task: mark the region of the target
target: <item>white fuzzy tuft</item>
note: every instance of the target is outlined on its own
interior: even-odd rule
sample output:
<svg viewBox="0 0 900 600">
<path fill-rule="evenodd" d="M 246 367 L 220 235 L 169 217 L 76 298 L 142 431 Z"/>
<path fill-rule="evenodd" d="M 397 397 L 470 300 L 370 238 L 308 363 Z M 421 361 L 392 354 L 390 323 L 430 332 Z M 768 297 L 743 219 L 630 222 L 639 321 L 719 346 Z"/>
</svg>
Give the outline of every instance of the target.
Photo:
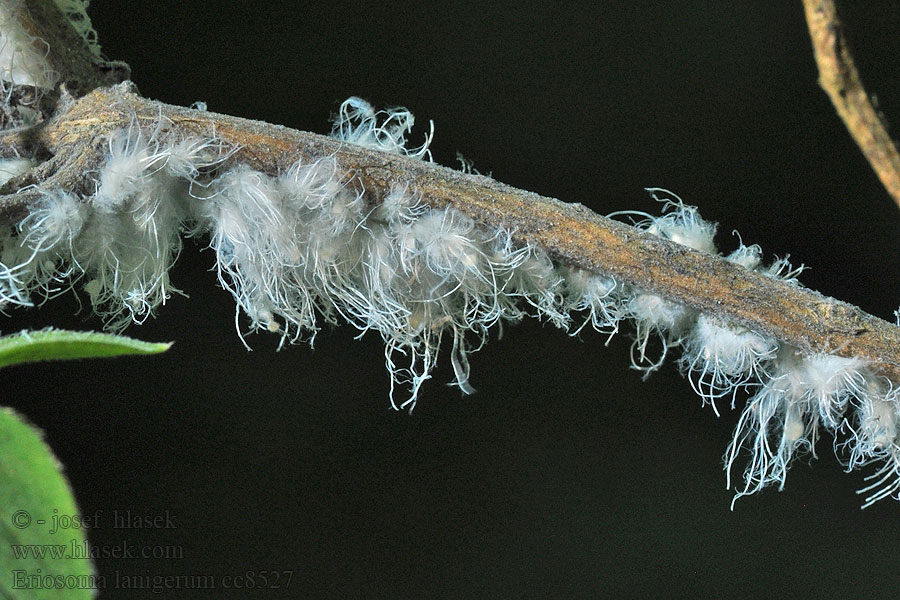
<svg viewBox="0 0 900 600">
<path fill-rule="evenodd" d="M 700 217 L 696 207 L 685 205 L 677 195 L 661 188 L 646 188 L 655 200 L 663 203 L 663 215 L 655 218 L 651 217 L 646 221 L 637 225 L 643 227 L 646 231 L 660 237 L 702 252 L 713 254 L 717 253 L 714 241 L 716 230 L 716 224 L 706 221 Z"/>
<path fill-rule="evenodd" d="M 134 124 L 110 135 L 105 162 L 97 174 L 96 192 L 84 201 L 60 190 L 50 190 L 21 223 L 19 238 L 4 242 L 3 253 L 7 266 L 0 303 L 27 303 L 27 292 L 38 292 L 47 297 L 63 289 L 62 283 L 68 279 L 68 288 L 80 279 L 95 312 L 106 319 L 108 328 L 121 330 L 129 321 L 142 322 L 176 290 L 169 281 L 169 270 L 181 247 L 180 232 L 189 222 L 185 199 L 193 181 L 173 174 L 199 174 L 198 169 L 215 163 L 219 154 L 215 140 L 171 142 L 159 138 L 160 127 L 148 132 Z M 175 156 L 180 165 L 174 171 L 166 169 Z M 9 284 L 14 279 L 20 290 L 18 299 Z"/>
<path fill-rule="evenodd" d="M 750 451 L 751 457 L 744 471 L 745 489 L 737 491 L 735 498 L 758 491 L 767 485 L 776 483 L 783 488 L 788 465 L 798 451 L 814 453 L 820 424 L 835 434 L 843 421 L 843 415 L 850 402 L 865 402 L 870 397 L 864 385 L 867 375 L 864 362 L 858 359 L 819 354 L 806 356 L 795 349 L 785 346 L 780 349 L 772 368 L 772 374 L 748 403 L 742 415 L 727 454 L 726 465 L 730 487 L 731 470 L 741 449 Z"/>
<path fill-rule="evenodd" d="M 756 270 L 761 264 L 761 248 L 757 245 L 745 246 L 742 242 L 740 246 L 726 257 L 728 261 L 739 265 L 750 270 Z"/>
<path fill-rule="evenodd" d="M 233 153 L 234 149 L 229 147 L 217 138 L 191 137 L 187 137 L 177 140 L 167 140 L 160 150 L 160 157 L 164 162 L 165 173 L 170 177 L 196 183 L 202 176 L 203 172 L 211 169 L 220 164 Z"/>
<path fill-rule="evenodd" d="M 881 463 L 876 472 L 865 478 L 871 483 L 857 492 L 866 495 L 862 508 L 866 508 L 877 501 L 889 497 L 900 499 L 900 390 L 887 380 L 869 382 L 868 392 L 858 404 L 855 417 L 852 421 L 845 420 L 841 429 L 847 429 L 850 433 L 845 441 L 836 445 L 836 450 L 842 451 L 845 458 L 845 466 L 848 471 L 875 463 Z"/>
<path fill-rule="evenodd" d="M 895 387 L 889 387 L 888 392 L 872 394 L 866 397 L 864 402 L 860 405 L 858 413 L 858 428 L 855 437 L 857 443 L 854 449 L 854 454 L 850 460 L 850 465 L 859 464 L 886 451 L 892 451 L 900 442 L 900 390 Z"/>
<path fill-rule="evenodd" d="M 815 354 L 803 357 L 796 374 L 805 402 L 817 411 L 822 424 L 833 431 L 840 425 L 849 401 L 854 398 L 864 398 L 867 394 L 865 387 L 867 378 L 865 361 L 858 358 L 847 358 L 823 354 Z"/>
<path fill-rule="evenodd" d="M 65 249 L 70 249 L 74 240 L 80 232 L 84 224 L 86 210 L 82 202 L 75 195 L 65 192 L 57 191 L 46 194 L 35 206 L 30 214 L 18 224 L 18 229 L 23 234 L 22 244 L 27 245 L 35 251 L 61 246 Z"/>
<path fill-rule="evenodd" d="M 19 304 L 29 304 L 25 290 L 35 290 L 47 299 L 60 290 L 59 286 L 72 272 L 72 267 L 62 267 L 71 255 L 74 242 L 84 225 L 85 215 L 84 205 L 74 195 L 60 191 L 46 193 L 34 206 L 31 213 L 18 224 L 19 235 L 16 248 L 10 243 L 4 253 L 4 264 L 16 265 L 8 270 L 3 278 L 10 290 L 2 299 Z M 4 297 L 10 295 L 18 300 Z"/>
<path fill-rule="evenodd" d="M 761 336 L 747 329 L 726 324 L 718 319 L 705 315 L 699 315 L 696 324 L 684 340 L 685 351 L 679 362 L 680 367 L 687 375 L 698 395 L 711 404 L 718 416 L 715 400 L 731 394 L 733 408 L 736 392 L 748 382 L 759 380 L 762 365 L 774 358 L 778 346 L 775 340 Z"/>
<path fill-rule="evenodd" d="M 23 9 L 24 0 L 11 0 L 0 5 L 0 80 L 20 85 L 31 85 L 42 88 L 53 88 L 59 76 L 50 66 L 46 59 L 49 49 L 46 42 L 35 38 L 21 26 L 17 13 Z"/>
<path fill-rule="evenodd" d="M 159 151 L 159 142 L 148 138 L 135 122 L 126 129 L 115 131 L 109 136 L 107 156 L 99 176 L 98 187 L 93 200 L 96 210 L 112 213 L 120 211 L 125 203 L 132 199 L 137 192 L 147 187 L 158 170 L 165 164 L 165 153 Z"/>
<path fill-rule="evenodd" d="M 406 135 L 413 129 L 414 117 L 407 108 L 399 107 L 377 111 L 366 101 L 357 97 L 351 97 L 343 102 L 335 119 L 331 135 L 337 139 L 369 148 L 416 158 L 426 158 L 431 161 L 431 154 L 428 148 L 433 137 L 434 126 L 432 121 L 430 132 L 421 146 L 411 149 L 406 147 Z"/>
<path fill-rule="evenodd" d="M 633 368 L 643 371 L 645 378 L 663 364 L 669 349 L 681 343 L 682 337 L 696 318 L 696 312 L 680 304 L 650 293 L 636 292 L 627 302 L 625 309 L 628 317 L 634 320 L 636 330 L 635 339 L 631 349 L 631 360 Z M 648 343 L 652 336 L 657 336 L 663 346 L 658 359 L 653 360 L 648 357 Z"/>
<path fill-rule="evenodd" d="M 0 185 L 4 184 L 11 179 L 25 173 L 38 164 L 37 162 L 30 159 L 0 159 Z"/>
<path fill-rule="evenodd" d="M 586 318 L 580 327 L 573 331 L 571 335 L 577 335 L 589 322 L 596 331 L 608 334 L 610 338 L 618 331 L 619 323 L 623 316 L 620 306 L 622 290 L 620 285 L 611 277 L 598 275 L 576 268 L 563 268 L 561 273 L 565 282 L 567 303 L 565 307 L 565 312 L 586 312 Z"/>
<path fill-rule="evenodd" d="M 769 267 L 758 267 L 757 270 L 765 275 L 785 281 L 789 283 L 797 284 L 799 275 L 807 268 L 802 264 L 796 267 L 791 264 L 788 256 L 781 258 L 777 258 Z"/>
</svg>

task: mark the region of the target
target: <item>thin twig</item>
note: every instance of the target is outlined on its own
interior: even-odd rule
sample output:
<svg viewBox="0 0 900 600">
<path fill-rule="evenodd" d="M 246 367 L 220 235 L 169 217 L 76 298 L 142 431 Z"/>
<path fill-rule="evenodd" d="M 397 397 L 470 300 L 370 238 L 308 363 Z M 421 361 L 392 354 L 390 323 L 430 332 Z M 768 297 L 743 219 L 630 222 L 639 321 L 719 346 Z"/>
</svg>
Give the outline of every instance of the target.
<svg viewBox="0 0 900 600">
<path fill-rule="evenodd" d="M 793 345 L 805 351 L 863 357 L 894 381 L 900 381 L 900 327 L 865 313 L 858 308 L 788 282 L 757 273 L 710 254 L 698 252 L 596 214 L 586 208 L 519 190 L 482 176 L 463 173 L 431 163 L 367 149 L 319 135 L 245 119 L 163 104 L 140 97 L 129 84 L 99 89 L 71 104 L 68 110 L 41 125 L 33 134 L 39 147 L 55 156 L 56 165 L 44 168 L 41 177 L 51 179 L 39 185 L 91 192 L 93 184 L 85 174 L 100 166 L 105 136 L 136 121 L 141 126 L 180 135 L 214 136 L 236 149 L 228 161 L 239 161 L 265 173 L 277 174 L 299 159 L 307 162 L 333 155 L 364 189 L 368 203 L 378 203 L 395 185 L 405 185 L 434 207 L 452 206 L 487 227 L 512 230 L 516 241 L 542 247 L 559 263 L 613 276 L 619 281 L 662 296 Z M 21 132 L 0 133 L 0 149 L 21 141 Z M 10 192 L 0 203 L 22 208 L 19 195 Z M 0 219 L 15 213 L 0 209 Z"/>
<path fill-rule="evenodd" d="M 819 84 L 828 95 L 851 135 L 895 202 L 900 208 L 900 156 L 896 146 L 889 136 L 885 122 L 874 106 L 863 85 L 853 59 L 833 0 L 803 0 L 806 17 L 819 70 Z"/>
</svg>

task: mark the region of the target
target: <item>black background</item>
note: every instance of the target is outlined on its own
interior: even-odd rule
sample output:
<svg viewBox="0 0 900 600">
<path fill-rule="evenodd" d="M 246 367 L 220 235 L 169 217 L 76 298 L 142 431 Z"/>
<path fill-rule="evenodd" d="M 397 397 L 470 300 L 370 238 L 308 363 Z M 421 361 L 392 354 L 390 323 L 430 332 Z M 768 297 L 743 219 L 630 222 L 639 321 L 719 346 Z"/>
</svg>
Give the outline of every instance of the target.
<svg viewBox="0 0 900 600">
<path fill-rule="evenodd" d="M 447 363 L 437 369 L 413 415 L 391 411 L 380 340 L 348 328 L 322 331 L 315 344 L 275 352 L 275 336 L 251 336 L 249 354 L 236 338 L 231 297 L 216 285 L 211 252 L 189 242 L 172 277 L 191 298 L 173 297 L 152 322 L 128 332 L 144 339 L 177 342 L 161 357 L 20 367 L 0 373 L 6 402 L 40 426 L 65 468 L 84 514 L 103 510 L 103 526 L 89 535 L 95 544 L 176 545 L 184 550 L 181 560 L 100 560 L 97 566 L 113 587 L 114 576 L 211 575 L 216 579 L 260 571 L 293 571 L 290 589 L 216 592 L 234 598 L 346 597 L 515 598 L 570 597 L 896 597 L 900 576 L 900 510 L 893 500 L 860 512 L 863 473 L 843 474 L 824 438 L 816 461 L 794 463 L 785 489 L 739 500 L 733 512 L 720 465 L 739 412 L 726 410 L 717 419 L 670 364 L 644 382 L 628 365 L 629 330 L 610 342 L 590 331 L 576 339 L 534 321 L 507 328 L 471 361 L 477 395 L 460 398 Z M 719 246 L 727 253 L 742 239 L 810 267 L 802 282 L 889 320 L 900 302 L 900 216 L 820 90 L 800 2 L 604 1 L 539 7 L 517 2 L 417 3 L 96 1 L 90 12 L 107 56 L 129 62 L 143 95 L 180 105 L 203 99 L 212 110 L 326 133 L 329 116 L 348 95 L 361 95 L 379 106 L 405 104 L 419 117 L 413 143 L 435 122 L 434 158 L 452 166 L 457 150 L 501 181 L 608 213 L 620 209 L 659 210 L 642 187 L 666 186 L 720 225 Z M 861 73 L 890 121 L 900 122 L 900 9 L 895 2 L 843 2 Z M 3 330 L 52 325 L 83 329 L 101 325 L 65 297 L 37 311 L 15 311 Z M 175 516 L 177 530 L 113 530 L 112 511 Z M 103 597 L 151 597 L 145 592 L 108 589 Z M 200 597 L 211 593 L 179 591 L 172 597 Z"/>
</svg>

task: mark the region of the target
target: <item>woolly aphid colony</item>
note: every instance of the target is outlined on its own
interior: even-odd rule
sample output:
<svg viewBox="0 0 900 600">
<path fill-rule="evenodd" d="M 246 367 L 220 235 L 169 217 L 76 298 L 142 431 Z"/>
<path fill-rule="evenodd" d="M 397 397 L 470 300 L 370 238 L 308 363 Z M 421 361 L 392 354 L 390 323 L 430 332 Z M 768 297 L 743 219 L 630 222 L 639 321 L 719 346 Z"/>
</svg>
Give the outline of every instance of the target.
<svg viewBox="0 0 900 600">
<path fill-rule="evenodd" d="M 176 290 L 168 274 L 186 236 L 210 241 L 220 282 L 237 300 L 236 325 L 243 341 L 240 313 L 247 315 L 251 328 L 277 332 L 284 342 L 313 341 L 320 318 L 329 323 L 343 321 L 383 336 L 393 407 L 413 409 L 422 383 L 429 378 L 442 346 L 450 346 L 450 361 L 460 390 L 470 393 L 468 355 L 486 342 L 491 325 L 533 315 L 576 334 L 588 325 L 612 336 L 624 319 L 635 323 L 632 364 L 648 373 L 659 366 L 670 349 L 682 348 L 678 364 L 698 394 L 718 412 L 716 400 L 729 399 L 733 408 L 739 389 L 751 393 L 725 457 L 729 488 L 736 463 L 749 455 L 735 498 L 774 483 L 783 487 L 789 462 L 800 454 L 814 454 L 820 427 L 834 435 L 836 452 L 849 470 L 874 462 L 880 464 L 866 489 L 865 506 L 888 496 L 900 497 L 900 391 L 891 382 L 872 373 L 863 360 L 803 353 L 787 345 L 598 274 L 554 263 L 542 249 L 515 243 L 513 231 L 486 229 L 454 209 L 434 209 L 415 191 L 398 184 L 378 203 L 369 198 L 358 179 L 332 156 L 294 165 L 273 177 L 231 160 L 233 149 L 217 138 L 176 138 L 162 121 L 143 129 L 135 122 L 106 139 L 106 156 L 89 197 L 78 197 L 64 189 L 40 189 L 42 197 L 15 231 L 0 233 L 0 309 L 45 300 L 69 289 L 80 290 L 109 329 L 120 330 L 131 322 L 142 322 Z M 342 104 L 331 135 L 344 142 L 430 161 L 430 134 L 418 149 L 405 147 L 414 116 L 403 108 L 378 112 L 357 97 Z M 0 6 L 0 91 L 9 91 L 4 81 L 52 88 L 57 78 L 29 34 L 17 27 L 15 2 Z M 703 252 L 715 253 L 715 227 L 675 196 L 656 188 L 649 191 L 665 204 L 662 217 L 643 214 L 636 225 L 645 231 Z M 763 267 L 759 247 L 742 245 L 727 260 L 792 283 L 799 272 L 782 259 Z M 55 0 L 96 55 L 99 49 L 81 0 Z M 9 126 L 30 126 L 37 113 L 3 102 L 4 118 Z M 28 159 L 0 163 L 0 182 L 33 167 Z M 656 338 L 664 349 L 657 360 L 648 353 L 648 343 Z"/>
<path fill-rule="evenodd" d="M 243 311 L 253 328 L 279 333 L 284 341 L 313 340 L 320 318 L 329 323 L 342 320 L 383 337 L 394 408 L 412 408 L 445 343 L 461 391 L 470 393 L 468 355 L 485 343 L 491 325 L 533 315 L 576 333 L 587 325 L 612 336 L 623 319 L 634 321 L 633 365 L 648 372 L 659 366 L 668 350 L 681 347 L 680 367 L 704 402 L 729 401 L 733 407 L 739 389 L 751 393 L 725 457 L 729 484 L 735 464 L 750 454 L 736 498 L 785 481 L 787 466 L 798 454 L 814 454 L 820 427 L 833 433 L 836 451 L 849 470 L 875 461 L 881 464 L 866 492 L 865 506 L 900 492 L 900 405 L 897 387 L 870 372 L 863 360 L 825 355 L 806 355 L 789 346 L 600 275 L 554 263 L 541 248 L 514 244 L 512 231 L 485 229 L 454 209 L 433 209 L 417 193 L 398 185 L 379 204 L 372 203 L 356 179 L 332 156 L 294 165 L 274 177 L 228 161 L 231 149 L 215 138 L 167 138 L 161 123 L 149 131 L 134 124 L 109 136 L 105 163 L 94 176 L 96 187 L 90 198 L 79 198 L 64 190 L 48 188 L 26 219 L 2 239 L 1 304 L 24 305 L 78 287 L 111 330 L 144 320 L 175 291 L 167 275 L 185 236 L 209 240 L 221 284 L 236 298 L 238 333 Z M 404 108 L 378 112 L 361 99 L 351 98 L 342 105 L 331 135 L 345 142 L 429 160 L 428 141 L 416 149 L 405 148 L 414 117 Z M 675 196 L 655 188 L 649 191 L 665 204 L 662 217 L 644 216 L 635 224 L 645 231 L 704 252 L 715 253 L 715 227 Z M 791 282 L 799 272 L 783 260 L 762 267 L 759 247 L 742 245 L 727 260 Z M 648 357 L 648 340 L 662 340 L 663 358 Z M 5 165 L 10 173 L 32 166 L 27 160 Z M 397 401 L 397 386 L 406 386 L 409 394 Z"/>
</svg>

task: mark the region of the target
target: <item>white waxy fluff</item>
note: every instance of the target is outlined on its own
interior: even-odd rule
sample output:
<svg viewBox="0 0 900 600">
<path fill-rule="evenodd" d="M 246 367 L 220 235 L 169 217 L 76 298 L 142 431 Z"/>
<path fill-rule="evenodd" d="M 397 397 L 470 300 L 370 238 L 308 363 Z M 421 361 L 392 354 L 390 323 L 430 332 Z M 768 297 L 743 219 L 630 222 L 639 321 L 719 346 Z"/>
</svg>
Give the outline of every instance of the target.
<svg viewBox="0 0 900 600">
<path fill-rule="evenodd" d="M 374 149 L 417 158 L 432 159 L 428 147 L 432 141 L 434 127 L 432 122 L 430 132 L 421 146 L 414 148 L 406 148 L 406 137 L 414 125 L 414 115 L 404 107 L 398 107 L 377 111 L 366 101 L 357 97 L 351 97 L 343 102 L 334 121 L 332 136 L 340 140 Z"/>
<path fill-rule="evenodd" d="M 809 452 L 815 455 L 815 446 L 821 426 L 836 434 L 849 404 L 863 402 L 870 398 L 864 384 L 868 376 L 864 362 L 858 359 L 818 354 L 804 355 L 795 349 L 783 345 L 771 367 L 771 373 L 745 407 L 726 455 L 729 485 L 733 466 L 740 451 L 750 452 L 750 459 L 744 470 L 744 489 L 738 491 L 736 497 L 755 492 L 770 484 L 784 485 L 788 465 L 798 452 Z"/>
<path fill-rule="evenodd" d="M 632 347 L 632 366 L 645 372 L 645 377 L 661 366 L 670 347 L 680 344 L 684 335 L 697 318 L 697 313 L 678 303 L 644 291 L 637 291 L 627 304 L 627 315 L 635 320 L 637 330 L 635 341 Z M 653 198 L 663 204 L 663 216 L 654 217 L 646 213 L 627 211 L 623 213 L 643 216 L 644 220 L 634 223 L 636 227 L 656 236 L 702 252 L 716 254 L 714 239 L 717 224 L 703 220 L 695 207 L 685 205 L 678 196 L 660 188 L 647 188 Z M 656 334 L 662 343 L 662 352 L 657 360 L 648 359 L 648 342 Z"/>
<path fill-rule="evenodd" d="M 756 270 L 761 264 L 762 260 L 761 256 L 762 252 L 761 248 L 757 245 L 746 246 L 742 242 L 739 247 L 728 255 L 725 260 L 739 265 L 750 270 Z"/>
<path fill-rule="evenodd" d="M 0 159 L 0 187 L 11 179 L 25 173 L 38 164 L 36 161 L 24 158 L 16 158 L 12 159 Z"/>
<path fill-rule="evenodd" d="M 31 304 L 26 291 L 37 292 L 46 299 L 52 297 L 73 271 L 72 260 L 73 243 L 83 228 L 86 211 L 80 199 L 69 193 L 57 190 L 46 194 L 35 204 L 31 212 L 18 225 L 19 237 L 4 244 L 2 259 L 4 269 L 0 281 L 0 299 L 17 304 Z"/>
<path fill-rule="evenodd" d="M 514 248 L 503 231 L 487 238 L 469 218 L 452 209 L 432 209 L 422 206 L 416 197 L 398 188 L 389 194 L 389 202 L 379 210 L 369 209 L 355 188 L 341 182 L 332 157 L 307 164 L 295 164 L 277 179 L 238 166 L 215 180 L 201 216 L 202 227 L 208 228 L 223 286 L 230 290 L 256 329 L 277 330 L 284 326 L 283 336 L 293 339 L 316 334 L 316 309 L 330 321 L 338 314 L 360 329 L 379 331 L 386 343 L 386 358 L 394 385 L 405 384 L 411 388 L 410 399 L 394 405 L 413 407 L 421 383 L 429 377 L 445 333 L 452 337 L 451 362 L 461 389 L 471 391 L 467 356 L 472 346 L 465 336 L 472 335 L 480 347 L 488 329 L 501 318 L 517 319 L 524 313 L 510 298 L 522 297 L 540 313 L 558 319 L 553 300 L 562 280 L 544 254 Z M 397 366 L 401 355 L 407 355 L 408 367 Z"/>
<path fill-rule="evenodd" d="M 638 292 L 633 296 L 626 303 L 627 315 L 634 320 L 636 330 L 635 339 L 631 349 L 631 360 L 633 368 L 644 371 L 645 378 L 653 371 L 659 368 L 664 362 L 670 347 L 674 347 L 681 343 L 682 336 L 696 318 L 696 312 L 682 305 L 652 293 Z M 653 336 L 657 336 L 663 346 L 658 359 L 652 360 L 648 355 L 648 343 Z"/>
<path fill-rule="evenodd" d="M 18 11 L 23 10 L 24 0 L 14 0 L 0 4 L 0 80 L 20 85 L 30 85 L 47 89 L 52 88 L 59 76 L 50 66 L 46 58 L 49 51 L 48 45 L 42 40 L 33 37 L 21 26 L 17 17 Z"/>
<path fill-rule="evenodd" d="M 655 200 L 663 203 L 663 215 L 659 217 L 648 216 L 647 220 L 637 225 L 652 234 L 698 251 L 714 254 L 718 253 L 713 239 L 717 228 L 716 224 L 702 219 L 695 207 L 685 205 L 677 195 L 661 188 L 646 188 Z"/>
<path fill-rule="evenodd" d="M 85 276 L 84 288 L 95 311 L 105 317 L 111 329 L 122 329 L 131 321 L 139 323 L 147 318 L 177 290 L 169 281 L 169 271 L 181 248 L 181 232 L 188 222 L 187 199 L 190 182 L 176 176 L 184 172 L 185 146 L 199 148 L 192 158 L 198 165 L 217 161 L 216 144 L 191 140 L 161 138 L 162 122 L 148 134 L 134 123 L 110 136 L 106 160 L 97 179 L 97 189 L 89 200 L 94 208 L 74 249 L 73 256 Z M 166 168 L 171 159 L 176 173 Z"/>
<path fill-rule="evenodd" d="M 110 135 L 103 166 L 96 175 L 96 191 L 84 201 L 60 191 L 50 191 L 21 224 L 19 239 L 4 246 L 5 254 L 31 252 L 30 258 L 17 260 L 12 271 L 30 292 L 38 290 L 47 297 L 60 289 L 59 284 L 68 278 L 68 287 L 80 280 L 94 311 L 106 320 L 108 329 L 120 330 L 132 321 L 141 322 L 178 290 L 169 282 L 169 271 L 181 247 L 181 232 L 188 222 L 186 198 L 190 181 L 171 174 L 166 168 L 169 160 L 179 156 L 178 151 L 186 146 L 196 149 L 191 160 L 200 165 L 217 161 L 218 146 L 209 141 L 162 139 L 158 137 L 160 128 L 147 132 L 133 124 Z"/>
<path fill-rule="evenodd" d="M 696 323 L 684 340 L 684 352 L 678 364 L 686 374 L 699 396 L 711 404 L 718 416 L 715 400 L 731 394 L 733 407 L 735 393 L 748 382 L 759 380 L 762 366 L 775 357 L 778 346 L 775 340 L 757 334 L 742 327 L 727 324 L 716 318 L 701 314 L 697 319 Z"/>
<path fill-rule="evenodd" d="M 567 304 L 565 308 L 565 313 L 580 312 L 587 314 L 584 322 L 573 331 L 571 335 L 577 335 L 586 325 L 591 324 L 596 331 L 610 334 L 610 338 L 618 331 L 619 323 L 623 316 L 620 308 L 622 289 L 614 279 L 608 276 L 596 275 L 588 271 L 577 268 L 562 268 L 561 273 L 565 283 Z"/>
<path fill-rule="evenodd" d="M 153 183 L 122 202 L 121 212 L 95 211 L 88 220 L 73 252 L 74 258 L 83 271 L 86 278 L 85 290 L 88 294 L 94 311 L 106 318 L 110 328 L 117 330 L 124 328 L 131 321 L 141 323 L 176 290 L 169 281 L 169 270 L 181 247 L 179 232 L 183 216 L 179 204 L 171 199 L 184 191 L 177 183 L 154 179 Z"/>
<path fill-rule="evenodd" d="M 321 323 L 349 322 L 362 332 L 375 331 L 384 341 L 393 407 L 412 409 L 443 348 L 455 373 L 455 384 L 465 393 L 471 393 L 469 356 L 486 342 L 491 326 L 533 315 L 578 334 L 588 325 L 611 336 L 626 317 L 635 323 L 634 365 L 648 371 L 662 363 L 649 358 L 648 341 L 658 336 L 665 352 L 683 348 L 679 364 L 706 403 L 729 395 L 733 406 L 741 389 L 751 393 L 726 456 L 728 483 L 744 457 L 748 457 L 736 498 L 773 484 L 782 487 L 791 459 L 814 448 L 822 429 L 835 435 L 847 468 L 880 463 L 866 490 L 866 504 L 900 494 L 897 387 L 874 376 L 863 360 L 803 353 L 765 336 L 598 273 L 555 263 L 543 249 L 518 242 L 514 231 L 486 228 L 453 208 L 432 208 L 414 187 L 398 184 L 376 200 L 333 155 L 298 162 L 270 175 L 230 160 L 233 150 L 214 137 L 172 138 L 163 121 L 145 129 L 133 124 L 109 136 L 104 164 L 94 176 L 96 188 L 86 199 L 49 189 L 16 231 L 0 237 L 0 307 L 29 303 L 33 294 L 48 297 L 77 283 L 113 330 L 145 319 L 175 291 L 167 274 L 181 247 L 181 234 L 208 237 L 221 283 L 236 299 L 235 321 L 243 341 L 248 319 L 251 330 L 278 332 L 283 342 L 312 341 Z M 343 105 L 334 133 L 343 141 L 419 158 L 427 157 L 427 145 L 408 151 L 404 145 L 413 118 L 401 109 L 379 112 L 356 98 Z M 643 216 L 638 228 L 701 252 L 714 252 L 715 226 L 673 195 L 654 188 L 654 197 L 666 203 L 662 217 Z M 793 283 L 799 271 L 784 258 L 764 267 L 759 247 L 742 245 L 725 258 L 736 265 Z"/>
<path fill-rule="evenodd" d="M 43 40 L 33 36 L 21 26 L 18 16 L 20 11 L 25 9 L 26 0 L 9 0 L 0 4 L 0 81 L 8 82 L 20 85 L 30 85 L 45 89 L 52 89 L 58 79 L 58 75 L 50 66 L 46 58 L 50 50 L 48 44 Z M 97 42 L 97 35 L 86 12 L 89 2 L 85 0 L 54 0 L 54 3 L 85 42 L 88 49 L 94 56 L 100 57 L 100 48 Z"/>
</svg>

